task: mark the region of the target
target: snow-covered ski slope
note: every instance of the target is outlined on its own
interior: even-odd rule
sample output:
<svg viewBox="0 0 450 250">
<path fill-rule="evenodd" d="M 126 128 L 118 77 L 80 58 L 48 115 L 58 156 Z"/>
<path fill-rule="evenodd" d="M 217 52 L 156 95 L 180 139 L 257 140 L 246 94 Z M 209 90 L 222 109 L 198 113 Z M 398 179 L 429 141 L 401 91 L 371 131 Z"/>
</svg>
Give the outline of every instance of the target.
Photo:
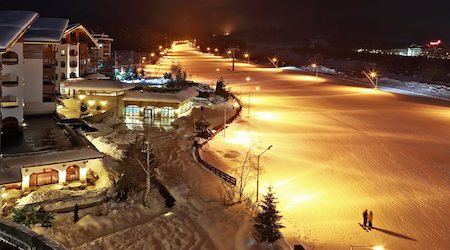
<svg viewBox="0 0 450 250">
<path fill-rule="evenodd" d="M 450 249 L 450 231 L 448 227 L 450 219 L 450 105 L 443 101 L 376 91 L 340 80 L 303 75 L 297 72 L 281 72 L 274 69 L 262 68 L 238 62 L 234 73 L 230 71 L 232 61 L 190 50 L 187 46 L 174 46 L 172 53 L 162 61 L 162 67 L 169 67 L 172 62 L 181 63 L 193 80 L 212 84 L 222 75 L 228 85 L 248 105 L 248 94 L 251 90 L 249 118 L 248 109 L 244 109 L 242 119 L 228 128 L 226 137 L 217 136 L 208 146 L 218 154 L 210 159 L 218 159 L 231 166 L 235 166 L 246 149 L 256 142 L 253 153 L 259 155 L 269 144 L 274 147 L 262 156 L 261 165 L 263 172 L 261 178 L 261 189 L 271 184 L 280 200 L 279 208 L 284 216 L 283 222 L 287 228 L 283 232 L 294 243 L 296 238 L 320 249 L 348 249 L 350 245 L 362 245 L 366 246 L 383 245 L 385 249 Z M 367 232 L 361 229 L 362 213 L 365 208 L 374 212 L 374 230 Z"/>
</svg>

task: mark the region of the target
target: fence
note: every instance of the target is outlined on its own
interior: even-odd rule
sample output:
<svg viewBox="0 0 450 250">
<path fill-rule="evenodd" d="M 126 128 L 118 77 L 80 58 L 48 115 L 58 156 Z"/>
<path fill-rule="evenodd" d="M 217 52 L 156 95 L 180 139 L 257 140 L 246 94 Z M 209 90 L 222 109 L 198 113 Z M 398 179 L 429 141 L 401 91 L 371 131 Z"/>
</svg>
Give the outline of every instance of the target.
<svg viewBox="0 0 450 250">
<path fill-rule="evenodd" d="M 211 137 L 207 141 L 195 146 L 194 151 L 194 156 L 196 160 L 213 173 L 225 181 L 229 183 L 235 187 L 237 183 L 236 178 L 235 178 L 216 168 L 202 159 L 200 155 L 199 151 L 203 145 L 204 145 L 210 140 L 212 139 L 224 129 L 224 125 L 226 126 L 225 124 L 221 124 L 214 127 L 215 132 L 210 136 Z M 237 112 L 231 117 L 226 120 L 226 124 L 228 124 L 234 121 L 240 114 L 242 110 L 242 105 L 241 101 L 237 98 L 236 98 L 234 94 L 230 93 L 231 98 L 237 101 L 239 105 Z"/>
<path fill-rule="evenodd" d="M 34 250 L 62 250 L 67 249 L 61 245 L 35 233 L 30 229 L 25 226 L 4 220 L 0 220 L 0 240 L 1 240 L 19 249 Z"/>
</svg>

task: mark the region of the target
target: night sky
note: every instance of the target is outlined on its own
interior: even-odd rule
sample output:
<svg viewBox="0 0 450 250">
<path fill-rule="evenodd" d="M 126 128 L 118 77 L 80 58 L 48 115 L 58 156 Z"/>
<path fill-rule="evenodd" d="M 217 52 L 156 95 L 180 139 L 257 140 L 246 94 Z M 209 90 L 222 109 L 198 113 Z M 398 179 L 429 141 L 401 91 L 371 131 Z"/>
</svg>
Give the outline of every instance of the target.
<svg viewBox="0 0 450 250">
<path fill-rule="evenodd" d="M 0 0 L 0 9 L 35 10 L 45 17 L 62 17 L 69 18 L 71 22 L 81 22 L 93 30 L 107 32 L 115 38 L 118 47 L 133 47 L 140 49 L 165 36 L 173 38 L 192 37 L 200 34 L 229 32 L 234 33 L 267 33 L 268 38 L 276 32 L 296 36 L 324 36 L 334 38 L 359 38 L 370 37 L 382 40 L 404 40 L 422 42 L 431 39 L 450 39 L 450 14 L 450 1 L 444 0 L 421 1 L 415 0 L 381 0 L 377 1 L 351 0 L 342 1 L 332 0 L 310 1 L 296 0 L 163 0 L 158 1 L 144 0 L 26 0 Z"/>
</svg>

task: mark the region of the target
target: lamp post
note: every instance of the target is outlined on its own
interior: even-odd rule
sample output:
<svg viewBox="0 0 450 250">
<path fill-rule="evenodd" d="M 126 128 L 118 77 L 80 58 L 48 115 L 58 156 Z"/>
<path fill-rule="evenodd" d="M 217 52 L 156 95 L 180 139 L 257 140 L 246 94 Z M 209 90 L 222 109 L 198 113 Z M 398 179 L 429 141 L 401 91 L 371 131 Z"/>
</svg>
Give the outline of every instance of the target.
<svg viewBox="0 0 450 250">
<path fill-rule="evenodd" d="M 249 53 L 245 53 L 244 56 L 246 59 L 247 57 L 247 63 L 250 64 L 250 54 Z"/>
<path fill-rule="evenodd" d="M 314 68 L 315 72 L 316 79 L 318 76 L 318 65 L 315 63 L 314 62 L 311 66 Z"/>
<path fill-rule="evenodd" d="M 227 119 L 227 105 L 226 105 L 228 101 L 224 104 L 224 113 L 223 132 L 224 138 L 226 137 L 226 133 Z"/>
<path fill-rule="evenodd" d="M 378 74 L 374 71 L 367 73 L 364 71 L 362 71 L 365 76 L 367 77 L 370 82 L 374 87 L 374 90 L 378 90 L 379 78 Z"/>
<path fill-rule="evenodd" d="M 260 157 L 266 152 L 271 149 L 273 145 L 270 145 L 270 146 L 257 156 L 257 176 L 256 193 L 256 200 L 257 204 L 259 200 L 259 184 L 260 168 Z"/>
<path fill-rule="evenodd" d="M 268 56 L 269 61 L 278 69 L 278 59 L 276 57 L 270 58 Z"/>
</svg>

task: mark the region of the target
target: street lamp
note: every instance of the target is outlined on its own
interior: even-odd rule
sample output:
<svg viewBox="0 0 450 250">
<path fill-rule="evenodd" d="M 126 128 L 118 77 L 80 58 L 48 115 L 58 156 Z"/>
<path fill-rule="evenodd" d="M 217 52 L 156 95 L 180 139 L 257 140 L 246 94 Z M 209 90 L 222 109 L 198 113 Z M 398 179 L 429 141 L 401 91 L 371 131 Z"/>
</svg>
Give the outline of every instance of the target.
<svg viewBox="0 0 450 250">
<path fill-rule="evenodd" d="M 250 64 L 250 56 L 247 52 L 246 54 L 245 52 L 244 57 L 247 58 L 247 63 Z"/>
<path fill-rule="evenodd" d="M 266 152 L 271 149 L 273 145 L 270 145 L 270 146 L 257 156 L 257 176 L 256 193 L 256 200 L 257 204 L 259 200 L 259 184 L 260 168 L 260 157 Z"/>
<path fill-rule="evenodd" d="M 359 248 L 365 249 L 380 250 L 384 250 L 384 247 L 382 246 L 354 246 L 350 245 L 350 250 L 351 250 Z"/>
<path fill-rule="evenodd" d="M 278 59 L 276 57 L 270 58 L 268 56 L 269 61 L 277 68 L 278 68 Z"/>
<path fill-rule="evenodd" d="M 211 51 L 210 47 L 207 47 L 208 54 L 209 52 L 210 54 L 210 49 Z"/>
<path fill-rule="evenodd" d="M 318 76 L 318 65 L 315 63 L 314 62 L 311 66 L 313 69 L 314 67 L 315 73 L 316 79 Z"/>
<path fill-rule="evenodd" d="M 379 81 L 379 77 L 377 73 L 378 72 L 372 71 L 368 73 L 367 74 L 364 70 L 363 73 L 369 80 L 370 82 L 374 87 L 374 90 L 378 90 Z"/>
</svg>

